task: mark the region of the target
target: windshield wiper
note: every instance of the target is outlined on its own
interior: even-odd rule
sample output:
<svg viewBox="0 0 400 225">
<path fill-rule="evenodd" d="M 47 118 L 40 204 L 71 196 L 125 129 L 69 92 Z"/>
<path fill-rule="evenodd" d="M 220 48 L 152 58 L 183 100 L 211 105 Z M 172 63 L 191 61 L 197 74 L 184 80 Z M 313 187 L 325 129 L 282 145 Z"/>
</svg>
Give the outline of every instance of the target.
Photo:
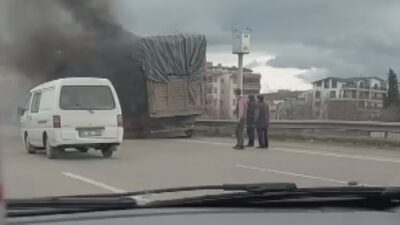
<svg viewBox="0 0 400 225">
<path fill-rule="evenodd" d="M 267 192 L 273 192 L 292 191 L 298 189 L 294 183 L 258 183 L 256 184 L 233 184 L 215 185 L 193 186 L 157 189 L 133 192 L 87 195 L 75 195 L 37 198 L 23 199 L 9 199 L 6 201 L 7 205 L 7 216 L 10 217 L 21 216 L 44 215 L 66 213 L 70 213 L 94 211 L 113 210 L 129 209 L 141 207 L 151 207 L 150 201 L 144 204 L 139 204 L 135 197 L 144 195 L 192 191 L 211 190 L 232 191 L 236 192 L 255 193 L 259 194 Z"/>
<path fill-rule="evenodd" d="M 400 205 L 400 188 L 395 187 L 391 188 L 383 187 L 328 187 L 326 188 L 299 188 L 291 190 L 276 192 L 256 192 L 226 193 L 222 194 L 183 198 L 179 199 L 156 201 L 151 202 L 148 206 L 151 207 L 303 207 L 319 207 L 324 206 L 335 207 L 357 207 L 381 210 L 396 207 Z"/>
<path fill-rule="evenodd" d="M 256 193 L 275 192 L 293 191 L 297 189 L 296 183 L 246 183 L 244 184 L 234 184 L 212 185 L 188 186 L 168 188 L 156 189 L 147 190 L 130 192 L 116 193 L 105 194 L 73 195 L 52 197 L 47 197 L 51 199 L 54 198 L 60 199 L 61 198 L 83 198 L 104 197 L 102 198 L 111 197 L 128 197 L 145 195 L 154 194 L 158 194 L 178 192 L 195 191 L 209 190 L 232 191 L 240 191 Z"/>
<path fill-rule="evenodd" d="M 18 217 L 25 216 L 44 215 L 59 214 L 83 212 L 97 211 L 114 210 L 132 209 L 137 207 L 137 203 L 134 199 L 126 197 L 115 197 L 111 198 L 109 197 L 105 198 L 97 197 L 70 197 L 66 198 L 62 197 L 48 197 L 44 198 L 18 199 L 11 199 L 6 201 L 7 211 L 7 217 Z"/>
<path fill-rule="evenodd" d="M 82 107 L 80 104 L 76 103 L 75 106 L 82 110 L 86 110 L 93 114 L 95 112 L 91 109 Z"/>
<path fill-rule="evenodd" d="M 398 206 L 400 203 L 400 187 L 389 188 L 385 187 L 338 187 L 316 188 L 297 188 L 294 183 L 257 183 L 253 184 L 232 184 L 178 187 L 119 193 L 88 195 L 63 196 L 39 198 L 6 200 L 9 216 L 31 215 L 33 213 L 45 214 L 66 213 L 106 210 L 116 210 L 138 208 L 181 207 L 314 207 L 325 206 L 358 207 L 376 209 L 386 209 Z M 207 190 L 226 191 L 221 194 L 205 195 L 197 197 L 190 197 L 167 200 L 149 201 L 144 204 L 139 204 L 135 197 L 157 194 L 180 192 L 203 191 Z"/>
<path fill-rule="evenodd" d="M 210 190 L 233 191 L 240 191 L 256 193 L 273 192 L 291 191 L 297 189 L 296 184 L 292 183 L 253 183 L 249 184 L 232 184 L 214 185 L 194 186 L 190 186 L 170 188 L 155 189 L 149 190 L 130 192 L 103 194 L 75 195 L 49 197 L 21 199 L 11 199 L 7 200 L 8 206 L 14 207 L 18 207 L 22 205 L 54 204 L 65 203 L 63 202 L 73 203 L 81 201 L 84 202 L 88 200 L 90 204 L 93 202 L 112 199 L 117 197 L 117 201 L 123 199 L 124 201 L 124 197 L 130 197 L 153 194 L 157 194 L 178 192 L 193 191 Z"/>
</svg>

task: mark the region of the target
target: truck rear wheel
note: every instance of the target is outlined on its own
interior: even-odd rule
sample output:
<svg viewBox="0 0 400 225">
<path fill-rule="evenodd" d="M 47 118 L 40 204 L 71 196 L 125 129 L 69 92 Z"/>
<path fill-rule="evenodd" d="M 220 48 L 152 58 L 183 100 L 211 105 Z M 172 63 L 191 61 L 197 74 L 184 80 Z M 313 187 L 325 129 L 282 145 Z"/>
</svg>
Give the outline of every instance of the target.
<svg viewBox="0 0 400 225">
<path fill-rule="evenodd" d="M 75 148 L 80 152 L 84 153 L 88 152 L 89 148 L 85 147 L 77 147 L 79 148 Z"/>
<path fill-rule="evenodd" d="M 113 152 L 117 150 L 117 146 L 113 145 L 109 146 L 108 146 L 101 149 L 103 157 L 106 158 L 110 158 L 112 156 Z"/>
<path fill-rule="evenodd" d="M 185 133 L 187 138 L 191 138 L 193 136 L 194 130 L 186 130 Z"/>
</svg>

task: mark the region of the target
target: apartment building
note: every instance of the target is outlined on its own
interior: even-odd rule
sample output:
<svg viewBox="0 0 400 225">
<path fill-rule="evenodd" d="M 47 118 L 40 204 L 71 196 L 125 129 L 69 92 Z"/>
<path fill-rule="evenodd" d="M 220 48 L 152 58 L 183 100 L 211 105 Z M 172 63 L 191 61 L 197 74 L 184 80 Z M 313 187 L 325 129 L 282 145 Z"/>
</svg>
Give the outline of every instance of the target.
<svg viewBox="0 0 400 225">
<path fill-rule="evenodd" d="M 218 118 L 222 118 L 229 117 L 229 115 L 225 115 L 226 113 L 226 108 L 229 107 L 229 94 L 224 92 L 229 91 L 231 86 L 230 77 L 231 74 L 225 71 L 207 71 L 206 82 L 206 106 L 207 112 L 209 117 Z"/>
<path fill-rule="evenodd" d="M 236 106 L 236 98 L 234 94 L 234 90 L 237 86 L 237 67 L 227 67 L 220 64 L 214 66 L 211 62 L 207 62 L 206 79 L 206 104 L 208 115 L 209 117 L 220 118 L 234 118 L 234 110 Z M 243 70 L 243 95 L 260 94 L 261 84 L 260 85 L 261 74 L 255 73 L 249 69 L 245 68 Z"/>
<path fill-rule="evenodd" d="M 313 98 L 312 107 L 314 118 L 319 119 L 361 120 L 371 120 L 378 119 L 381 115 L 384 95 L 387 91 L 387 86 L 385 81 L 377 77 L 361 77 L 345 78 L 327 77 L 313 82 Z"/>
</svg>

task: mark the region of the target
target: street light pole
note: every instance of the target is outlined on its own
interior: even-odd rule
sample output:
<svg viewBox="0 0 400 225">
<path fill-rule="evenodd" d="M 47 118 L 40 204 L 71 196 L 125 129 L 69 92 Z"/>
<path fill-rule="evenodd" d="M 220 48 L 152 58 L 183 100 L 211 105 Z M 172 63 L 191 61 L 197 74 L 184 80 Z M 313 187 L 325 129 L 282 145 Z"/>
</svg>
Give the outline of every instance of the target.
<svg viewBox="0 0 400 225">
<path fill-rule="evenodd" d="M 243 58 L 244 54 L 243 53 L 239 53 L 238 56 L 238 64 L 237 81 L 237 88 L 238 88 L 243 91 Z"/>
</svg>

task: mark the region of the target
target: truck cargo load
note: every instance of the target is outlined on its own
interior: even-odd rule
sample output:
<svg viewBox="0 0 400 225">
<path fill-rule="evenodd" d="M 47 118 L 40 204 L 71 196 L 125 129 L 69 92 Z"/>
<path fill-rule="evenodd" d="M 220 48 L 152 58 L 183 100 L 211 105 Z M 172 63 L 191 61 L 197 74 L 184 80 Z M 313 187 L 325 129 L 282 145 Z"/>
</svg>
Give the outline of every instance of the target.
<svg viewBox="0 0 400 225">
<path fill-rule="evenodd" d="M 204 35 L 190 34 L 179 34 L 175 35 L 154 36 L 138 39 L 133 52 L 132 63 L 138 67 L 130 73 L 113 81 L 117 83 L 116 87 L 120 97 L 123 110 L 124 120 L 124 127 L 128 136 L 147 135 L 154 132 L 184 131 L 189 137 L 192 133 L 195 117 L 203 113 L 204 107 L 204 97 L 203 88 L 205 73 L 206 49 L 206 39 Z M 118 90 L 120 87 L 132 90 Z M 126 85 L 128 81 L 131 85 Z"/>
<path fill-rule="evenodd" d="M 142 61 L 143 71 L 146 77 L 148 92 L 149 108 L 150 116 L 155 117 L 165 117 L 181 115 L 190 115 L 202 113 L 203 108 L 201 94 L 202 85 L 204 80 L 205 73 L 206 49 L 206 40 L 204 36 L 200 35 L 182 35 L 159 36 L 144 38 L 140 41 L 139 47 L 142 52 L 143 56 L 138 59 Z"/>
</svg>

